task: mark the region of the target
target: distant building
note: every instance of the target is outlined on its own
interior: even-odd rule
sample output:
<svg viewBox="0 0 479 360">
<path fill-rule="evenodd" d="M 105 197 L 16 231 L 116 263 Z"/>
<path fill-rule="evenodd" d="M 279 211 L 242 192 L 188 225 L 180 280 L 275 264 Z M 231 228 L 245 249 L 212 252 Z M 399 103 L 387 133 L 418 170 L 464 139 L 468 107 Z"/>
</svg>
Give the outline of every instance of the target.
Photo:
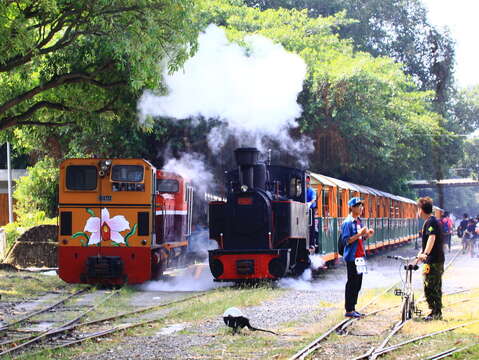
<svg viewBox="0 0 479 360">
<path fill-rule="evenodd" d="M 9 221 L 8 206 L 8 171 L 5 169 L 0 169 L 0 226 L 6 225 Z M 12 169 L 12 187 L 14 187 L 16 180 L 21 177 L 27 175 L 27 171 L 24 169 Z"/>
</svg>

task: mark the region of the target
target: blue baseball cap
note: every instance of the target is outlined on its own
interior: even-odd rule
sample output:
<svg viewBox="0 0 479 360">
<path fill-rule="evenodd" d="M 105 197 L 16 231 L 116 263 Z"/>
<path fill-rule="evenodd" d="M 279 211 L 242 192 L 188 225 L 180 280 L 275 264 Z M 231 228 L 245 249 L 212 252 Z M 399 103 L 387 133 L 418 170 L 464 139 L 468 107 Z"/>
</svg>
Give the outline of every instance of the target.
<svg viewBox="0 0 479 360">
<path fill-rule="evenodd" d="M 363 202 L 363 199 L 362 199 L 358 197 L 354 197 L 352 198 L 348 201 L 348 205 L 349 207 L 353 207 Z"/>
</svg>

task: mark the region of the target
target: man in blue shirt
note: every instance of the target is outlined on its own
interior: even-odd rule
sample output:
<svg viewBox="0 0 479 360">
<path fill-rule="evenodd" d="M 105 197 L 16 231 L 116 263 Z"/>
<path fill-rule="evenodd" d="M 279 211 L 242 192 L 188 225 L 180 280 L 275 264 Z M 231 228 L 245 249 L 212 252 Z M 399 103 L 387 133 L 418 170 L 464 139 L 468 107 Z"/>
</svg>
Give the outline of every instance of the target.
<svg viewBox="0 0 479 360">
<path fill-rule="evenodd" d="M 307 202 L 308 204 L 310 209 L 316 209 L 317 204 L 316 203 L 317 195 L 315 190 L 311 188 L 311 186 L 310 182 L 311 182 L 310 176 L 307 176 L 306 179 L 306 184 L 307 190 L 306 188 Z"/>
<path fill-rule="evenodd" d="M 343 221 L 341 228 L 341 235 L 344 246 L 345 244 L 343 257 L 346 263 L 347 269 L 347 282 L 345 288 L 345 316 L 350 317 L 357 318 L 365 315 L 356 311 L 355 307 L 357 303 L 358 295 L 362 285 L 362 280 L 363 272 L 361 268 L 365 263 L 364 259 L 365 255 L 365 249 L 363 241 L 374 234 L 374 229 L 362 226 L 360 217 L 363 211 L 363 200 L 358 197 L 354 197 L 348 201 L 350 213 L 348 217 Z"/>
<path fill-rule="evenodd" d="M 317 197 L 316 192 L 311 186 L 311 180 L 310 176 L 306 176 L 306 199 L 308 206 L 310 210 L 310 225 L 311 223 L 310 230 L 310 252 L 313 253 L 318 251 L 318 244 L 317 242 L 315 216 L 317 206 L 316 201 Z"/>
</svg>

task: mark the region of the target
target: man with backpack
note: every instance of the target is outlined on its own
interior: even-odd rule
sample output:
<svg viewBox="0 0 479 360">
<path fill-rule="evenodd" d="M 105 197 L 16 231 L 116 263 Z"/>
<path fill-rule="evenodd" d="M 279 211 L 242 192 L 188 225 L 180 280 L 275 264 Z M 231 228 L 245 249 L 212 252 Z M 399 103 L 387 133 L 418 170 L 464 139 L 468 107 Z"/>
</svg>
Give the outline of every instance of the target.
<svg viewBox="0 0 479 360">
<path fill-rule="evenodd" d="M 451 247 L 451 241 L 453 224 L 448 211 L 445 211 L 441 218 L 441 222 L 443 234 L 443 241 L 444 245 L 448 244 L 448 249 L 450 253 Z"/>
<path fill-rule="evenodd" d="M 350 215 L 345 219 L 341 227 L 341 240 L 344 247 L 344 252 L 343 257 L 346 263 L 347 269 L 347 282 L 345 288 L 345 317 L 358 318 L 365 315 L 356 311 L 355 307 L 357 303 L 358 295 L 362 285 L 362 278 L 365 267 L 365 250 L 363 241 L 374 234 L 374 229 L 362 226 L 360 217 L 363 211 L 363 200 L 358 197 L 354 197 L 348 201 Z"/>
</svg>

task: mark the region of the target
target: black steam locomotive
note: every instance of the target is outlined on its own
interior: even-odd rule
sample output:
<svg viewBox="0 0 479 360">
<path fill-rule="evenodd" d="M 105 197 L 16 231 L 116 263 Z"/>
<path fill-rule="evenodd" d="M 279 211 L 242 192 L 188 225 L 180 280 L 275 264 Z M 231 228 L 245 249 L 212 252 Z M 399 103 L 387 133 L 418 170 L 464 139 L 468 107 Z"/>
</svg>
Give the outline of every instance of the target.
<svg viewBox="0 0 479 360">
<path fill-rule="evenodd" d="M 227 202 L 218 201 L 209 203 L 209 224 L 210 238 L 218 241 L 219 249 L 209 251 L 209 263 L 211 271 L 216 281 L 238 281 L 268 279 L 277 279 L 289 274 L 299 275 L 309 266 L 309 250 L 310 245 L 309 230 L 310 215 L 306 200 L 305 171 L 282 166 L 275 166 L 258 161 L 259 151 L 254 148 L 240 148 L 234 151 L 238 168 L 226 173 Z"/>
</svg>

